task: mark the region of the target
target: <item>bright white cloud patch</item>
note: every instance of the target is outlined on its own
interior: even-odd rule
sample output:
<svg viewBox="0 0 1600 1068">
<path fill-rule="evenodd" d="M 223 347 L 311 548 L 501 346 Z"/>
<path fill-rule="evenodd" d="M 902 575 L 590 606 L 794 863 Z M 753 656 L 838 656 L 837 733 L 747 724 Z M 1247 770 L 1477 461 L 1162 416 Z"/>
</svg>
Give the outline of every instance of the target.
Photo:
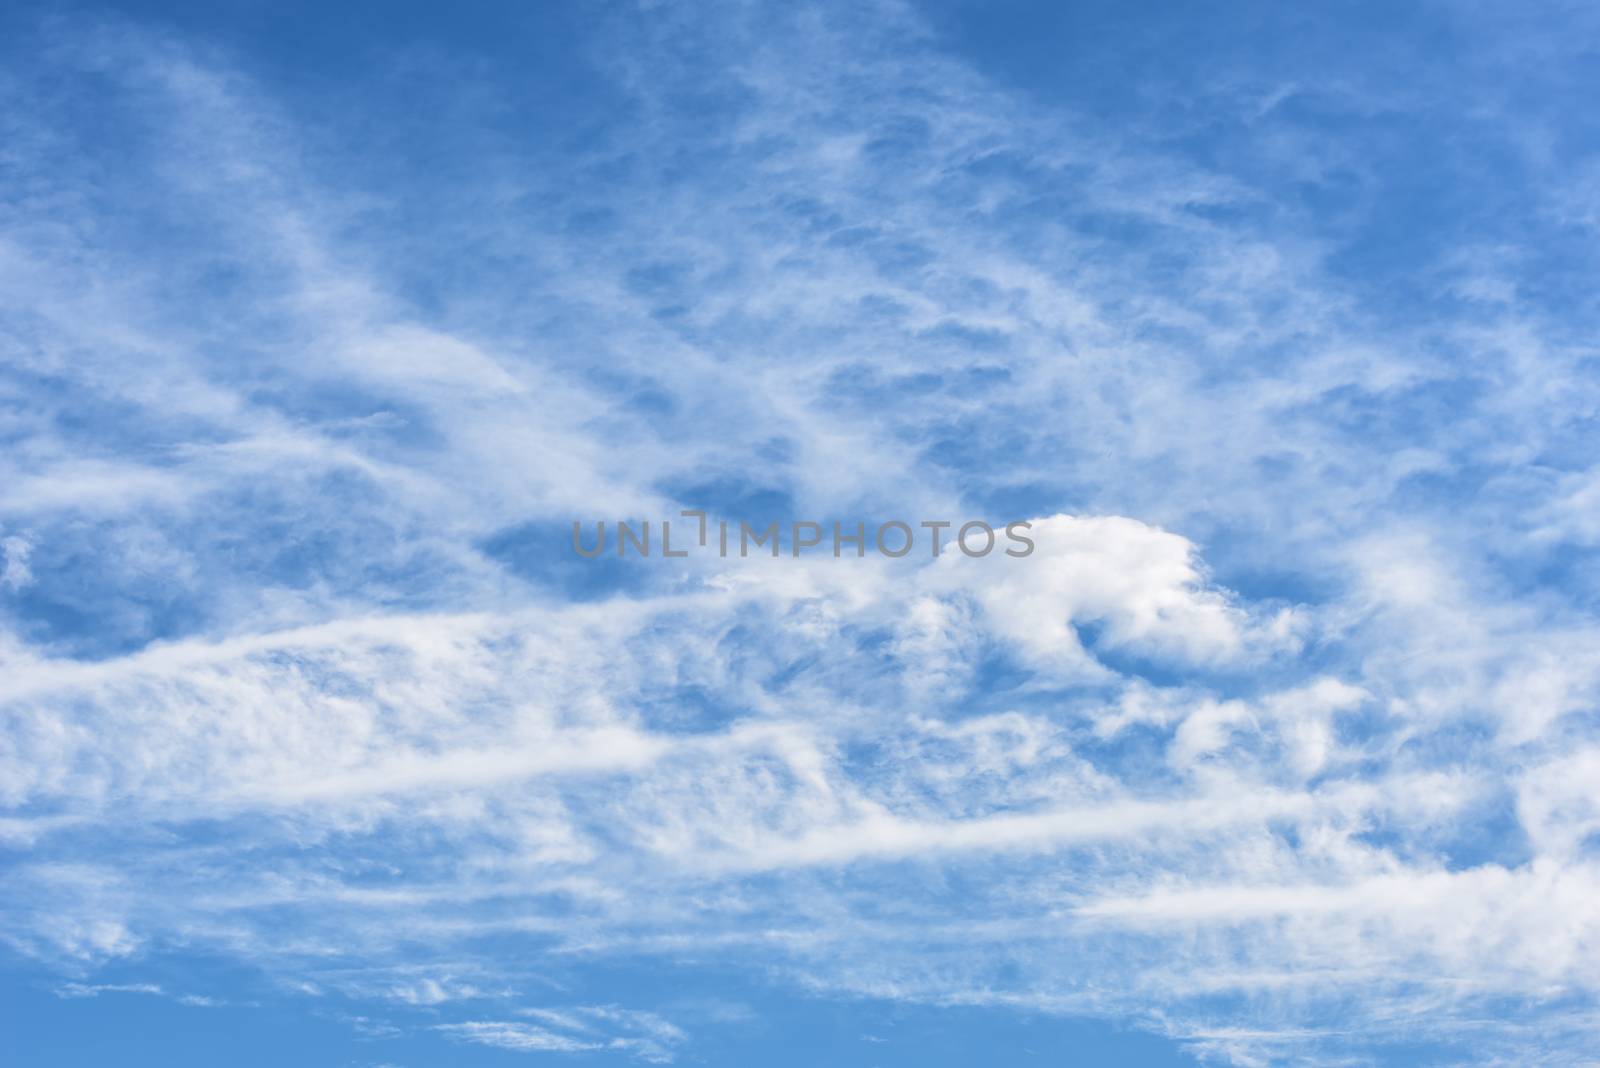
<svg viewBox="0 0 1600 1068">
<path fill-rule="evenodd" d="M 1024 534 L 1035 543 L 1023 564 L 995 553 L 971 560 L 956 553 L 943 558 L 948 581 L 967 587 L 986 610 L 990 626 L 1002 638 L 1044 664 L 1082 665 L 1089 660 L 1075 627 L 1095 627 L 1106 649 L 1203 664 L 1244 656 L 1248 646 L 1263 637 L 1287 637 L 1285 624 L 1278 621 L 1277 634 L 1251 621 L 1223 592 L 1209 587 L 1199 569 L 1195 546 L 1185 538 L 1124 517 L 1079 517 L 1060 515 L 1032 521 Z M 1026 548 L 1005 541 L 1018 553 Z"/>
</svg>

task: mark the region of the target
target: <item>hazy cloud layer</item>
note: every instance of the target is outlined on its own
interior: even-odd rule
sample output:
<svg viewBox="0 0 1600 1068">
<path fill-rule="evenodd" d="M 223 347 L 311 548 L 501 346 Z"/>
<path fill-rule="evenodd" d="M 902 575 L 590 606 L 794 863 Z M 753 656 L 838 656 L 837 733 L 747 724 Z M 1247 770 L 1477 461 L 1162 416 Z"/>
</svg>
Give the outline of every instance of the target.
<svg viewBox="0 0 1600 1068">
<path fill-rule="evenodd" d="M 733 6 L 601 8 L 548 71 L 440 42 L 373 45 L 356 74 L 383 91 L 356 99 L 315 64 L 297 79 L 227 40 L 153 20 L 81 14 L 20 20 L 0 82 L 0 938 L 65 997 L 178 986 L 100 982 L 96 973 L 199 949 L 256 969 L 292 996 L 368 1003 L 350 1026 L 381 1034 L 392 1012 L 426 1007 L 426 1029 L 462 1045 L 672 1061 L 716 1015 L 679 1022 L 655 1005 L 575 1005 L 541 988 L 542 960 L 713 961 L 816 992 L 1102 1016 L 1159 1032 L 1222 1064 L 1352 1063 L 1425 1041 L 1460 1063 L 1581 1064 L 1594 1057 L 1600 971 L 1599 622 L 1594 123 L 1577 109 L 1593 19 L 1552 5 L 1535 14 L 1419 8 L 1396 40 L 1445 37 L 1434 62 L 1260 59 L 1218 42 L 1237 76 L 1155 63 L 1128 37 L 1128 95 L 1051 88 L 1024 54 L 999 64 L 951 10 L 894 5 Z M 674 518 L 686 507 L 727 519 L 1033 521 L 1034 556 L 582 561 L 569 551 L 571 521 Z M 1323 35 L 1356 54 L 1376 39 L 1314 13 L 1272 14 L 1261 31 L 1286 48 Z"/>
</svg>

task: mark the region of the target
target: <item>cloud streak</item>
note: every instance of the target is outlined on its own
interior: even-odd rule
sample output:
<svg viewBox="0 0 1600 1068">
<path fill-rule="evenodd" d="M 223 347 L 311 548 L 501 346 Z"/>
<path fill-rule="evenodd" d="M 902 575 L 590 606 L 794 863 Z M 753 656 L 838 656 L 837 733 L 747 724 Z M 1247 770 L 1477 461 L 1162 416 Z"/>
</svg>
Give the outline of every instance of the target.
<svg viewBox="0 0 1600 1068">
<path fill-rule="evenodd" d="M 1196 99 L 1182 114 L 1082 85 L 1027 84 L 1025 55 L 1003 69 L 932 7 L 607 9 L 572 39 L 586 94 L 558 115 L 560 77 L 431 44 L 376 49 L 372 77 L 421 86 L 438 110 L 307 90 L 217 39 L 107 15 L 37 20 L 0 85 L 7 192 L 0 221 L 0 904 L 9 954 L 74 996 L 175 986 L 108 979 L 203 951 L 244 965 L 299 999 L 344 998 L 365 1027 L 505 1050 L 672 1060 L 706 1033 L 650 998 L 579 1006 L 543 997 L 545 968 L 643 961 L 661 973 L 705 962 L 827 994 L 1102 1016 L 1169 1036 L 1202 1058 L 1239 1065 L 1382 1060 L 1420 1039 L 1475 1063 L 1579 1063 L 1595 1055 L 1597 760 L 1593 304 L 1561 279 L 1588 277 L 1580 121 L 1565 105 L 1580 57 L 1563 35 L 1495 13 L 1415 14 L 1463 51 L 1415 73 L 1250 59 L 1215 84 L 1179 56 L 1148 78 L 1149 99 Z M 655 560 L 611 569 L 562 553 L 573 517 L 674 515 L 685 507 L 723 518 L 1032 517 L 1033 558 Z M 1464 207 L 1427 210 L 1439 174 L 1457 177 L 1528 229 L 1520 239 Z M 1465 79 L 1533 59 L 1527 116 L 1490 81 Z M 1310 12 L 1262 32 L 1371 41 Z M 1422 158 L 1491 143 L 1501 174 L 1474 160 Z"/>
</svg>

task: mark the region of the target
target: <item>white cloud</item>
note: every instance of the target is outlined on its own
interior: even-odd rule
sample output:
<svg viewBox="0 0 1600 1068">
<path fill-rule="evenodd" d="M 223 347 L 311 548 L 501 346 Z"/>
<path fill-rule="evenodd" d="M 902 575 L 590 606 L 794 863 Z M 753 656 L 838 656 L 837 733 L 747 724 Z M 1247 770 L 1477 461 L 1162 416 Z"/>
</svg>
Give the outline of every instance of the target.
<svg viewBox="0 0 1600 1068">
<path fill-rule="evenodd" d="M 526 1024 L 510 1022 L 472 1021 L 456 1024 L 439 1025 L 439 1031 L 460 1040 L 518 1052 L 585 1052 L 605 1048 L 600 1043 L 584 1041 Z"/>
<path fill-rule="evenodd" d="M 559 1010 L 534 1008 L 519 1010 L 522 1016 L 538 1019 L 544 1026 L 509 1021 L 476 1021 L 439 1025 L 436 1029 L 454 1039 L 517 1052 L 580 1053 L 603 1051 L 623 1052 L 648 1063 L 670 1063 L 676 1058 L 674 1049 L 688 1038 L 682 1030 L 654 1013 L 609 1006 L 578 1006 Z"/>
<path fill-rule="evenodd" d="M 25 856 L 0 876 L 8 945 L 45 967 L 82 970 L 179 945 L 246 961 L 292 989 L 475 1018 L 438 1024 L 450 1039 L 513 1050 L 670 1056 L 690 1039 L 642 1009 L 509 1005 L 534 966 L 482 951 L 482 936 L 536 935 L 564 957 L 686 952 L 831 991 L 1093 1013 L 1145 1024 L 1242 1064 L 1348 1060 L 1350 1033 L 1469 1042 L 1492 1057 L 1546 1023 L 1562 1051 L 1590 1050 L 1555 1004 L 1595 998 L 1595 584 L 1578 551 L 1593 543 L 1592 355 L 1520 289 L 1515 249 L 1438 268 L 1472 315 L 1395 325 L 1325 261 L 1327 234 L 1215 222 L 1277 205 L 1282 190 L 1172 156 L 1169 137 L 1081 128 L 942 54 L 885 48 L 923 33 L 898 6 L 778 18 L 777 46 L 718 16 L 671 9 L 606 27 L 605 74 L 640 112 L 553 161 L 484 151 L 459 195 L 490 210 L 391 228 L 384 204 L 401 191 L 342 143 L 337 117 L 307 116 L 175 40 L 127 27 L 58 22 L 50 77 L 1 108 L 9 174 L 53 194 L 0 247 L 7 333 L 1 413 L 0 838 Z M 484 548 L 505 531 L 573 516 L 670 515 L 690 497 L 768 493 L 804 515 L 1020 518 L 1038 504 L 1032 558 L 694 563 L 592 603 Z M 1372 162 L 1270 123 L 1310 98 L 1372 116 L 1426 105 L 1426 86 L 1374 95 L 1306 73 L 1232 89 L 1225 99 L 1296 183 L 1370 174 Z M 142 106 L 126 168 L 70 141 L 85 69 Z M 134 241 L 100 195 L 180 212 L 198 245 Z M 676 120 L 664 102 L 713 90 L 743 102 L 729 123 Z M 726 38 L 742 63 L 673 63 L 706 34 Z M 409 300 L 410 266 L 437 253 L 437 295 Z M 549 175 L 618 174 L 606 203 Z M 1107 241 L 1107 226 L 1154 234 L 1149 245 Z M 602 208 L 610 226 L 578 234 L 568 224 Z M 1219 991 L 1242 995 L 1226 1021 L 1205 998 Z M 1569 189 L 1558 213 L 1582 223 L 1585 199 Z"/>
<path fill-rule="evenodd" d="M 1205 664 L 1240 657 L 1261 633 L 1223 591 L 1209 588 L 1199 567 L 1195 547 L 1185 538 L 1125 517 L 1080 517 L 1059 515 L 1033 521 L 1027 533 L 1037 546 L 1031 556 L 1015 560 L 996 553 L 974 560 L 954 551 L 942 557 L 942 573 L 936 581 L 968 589 L 985 608 L 995 632 L 1039 662 L 1083 671 L 1090 656 L 1084 649 L 1075 626 L 1103 626 L 1099 641 L 1111 650 Z"/>
<path fill-rule="evenodd" d="M 4 565 L 0 572 L 0 583 L 15 591 L 31 583 L 33 577 L 27 562 L 32 546 L 27 539 L 17 536 L 8 536 L 0 539 L 0 558 Z"/>
</svg>

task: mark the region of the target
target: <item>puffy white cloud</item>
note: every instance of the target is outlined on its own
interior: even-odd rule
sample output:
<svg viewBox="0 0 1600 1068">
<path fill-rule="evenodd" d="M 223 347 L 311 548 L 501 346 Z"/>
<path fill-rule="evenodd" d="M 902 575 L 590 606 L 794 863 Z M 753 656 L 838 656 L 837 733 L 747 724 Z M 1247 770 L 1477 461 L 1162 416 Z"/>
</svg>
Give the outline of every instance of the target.
<svg viewBox="0 0 1600 1068">
<path fill-rule="evenodd" d="M 1285 644 L 1269 625 L 1253 621 L 1226 593 L 1208 584 L 1194 546 L 1188 539 L 1127 517 L 1058 515 L 1034 520 L 1024 534 L 1034 542 L 1034 552 L 1023 558 L 1006 557 L 999 549 L 983 557 L 969 557 L 953 549 L 945 554 L 933 585 L 966 589 L 984 608 L 993 631 L 1040 663 L 1085 671 L 1093 655 L 1085 651 L 1078 627 L 1094 627 L 1099 632 L 1096 641 L 1110 651 L 1202 664 L 1233 660 L 1259 648 Z"/>
</svg>

